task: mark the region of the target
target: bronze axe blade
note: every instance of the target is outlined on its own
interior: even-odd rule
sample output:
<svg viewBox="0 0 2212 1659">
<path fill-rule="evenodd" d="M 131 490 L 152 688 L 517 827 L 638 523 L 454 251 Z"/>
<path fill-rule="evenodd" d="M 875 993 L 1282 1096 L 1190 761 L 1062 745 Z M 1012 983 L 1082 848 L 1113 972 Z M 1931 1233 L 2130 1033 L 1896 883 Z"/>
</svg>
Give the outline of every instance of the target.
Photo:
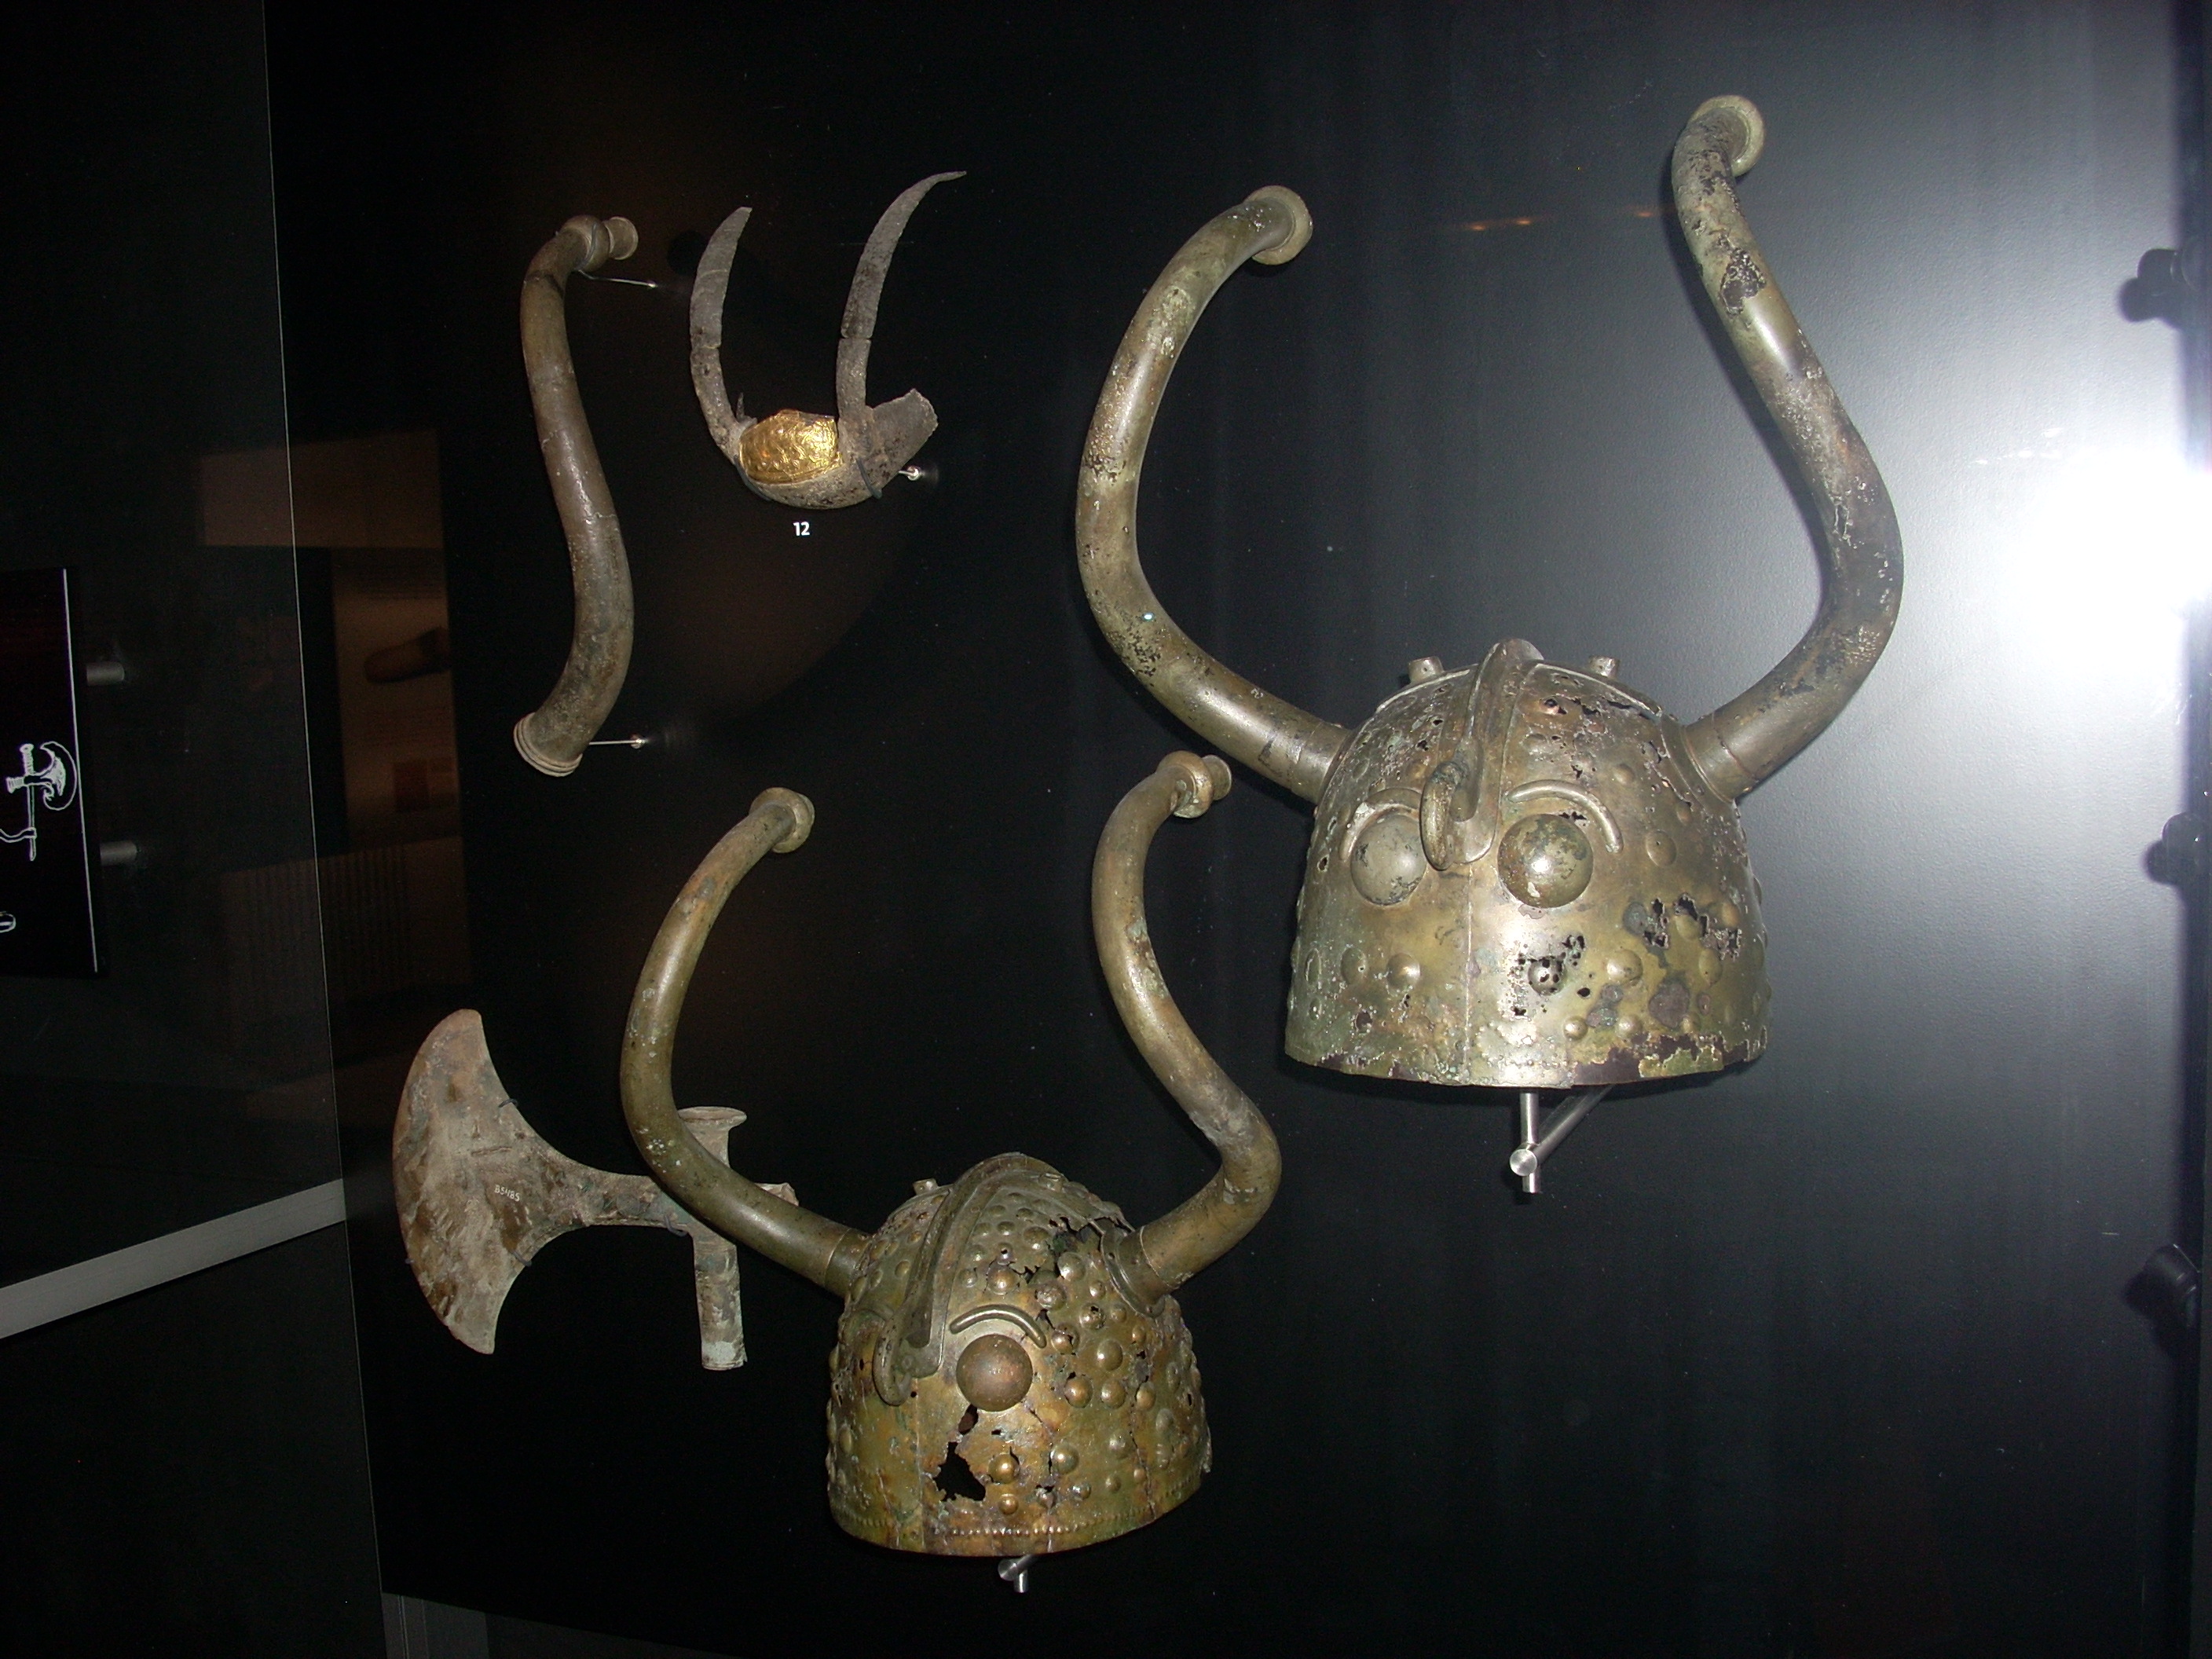
<svg viewBox="0 0 2212 1659">
<path fill-rule="evenodd" d="M 600 1170 L 562 1156 L 531 1128 L 495 1073 L 478 1012 L 462 1009 L 439 1024 L 419 1048 L 403 1093 L 393 1136 L 393 1170 L 398 1210 L 410 1264 L 428 1303 L 453 1335 L 478 1353 L 493 1352 L 499 1313 L 508 1290 L 546 1243 L 575 1229 L 602 1225 L 649 1225 L 686 1235 L 692 1240 L 702 1363 L 709 1370 L 732 1370 L 745 1362 L 735 1246 L 676 1204 L 651 1178 Z M 686 1112 L 695 1135 L 726 1160 L 727 1135 L 744 1115 L 729 1109 L 701 1108 Z"/>
</svg>

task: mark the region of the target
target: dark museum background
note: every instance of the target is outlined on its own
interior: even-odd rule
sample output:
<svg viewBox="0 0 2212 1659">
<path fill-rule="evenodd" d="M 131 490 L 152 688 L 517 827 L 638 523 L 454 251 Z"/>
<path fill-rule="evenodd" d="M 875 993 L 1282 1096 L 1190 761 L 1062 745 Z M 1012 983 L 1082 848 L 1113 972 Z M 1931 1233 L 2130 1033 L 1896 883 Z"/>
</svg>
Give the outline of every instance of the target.
<svg viewBox="0 0 2212 1659">
<path fill-rule="evenodd" d="M 1505 1654 L 2118 1654 L 2183 1650 L 2194 1461 L 2194 1340 L 2163 1328 L 2137 1277 L 2159 1245 L 2200 1243 L 2202 940 L 2144 852 L 2204 781 L 2184 461 L 2203 411 L 2183 333 L 2122 308 L 2138 254 L 2200 228 L 2197 18 L 2160 4 L 1843 7 L 1806 3 L 936 10 L 688 7 L 270 8 L 265 42 L 285 436 L 304 448 L 434 433 L 435 532 L 296 539 L 315 851 L 362 870 L 403 843 L 345 776 L 362 717 L 318 690 L 344 648 L 348 594 L 428 606 L 440 553 L 452 644 L 450 762 L 407 868 L 465 871 L 465 939 L 413 975 L 333 967 L 329 1063 L 349 1188 L 350 1294 L 321 1235 L 303 1352 L 331 1468 L 367 1466 L 383 1589 L 492 1613 L 735 1654 L 1078 1638 L 1183 1654 L 1474 1648 Z M 1356 721 L 1424 654 L 1458 665 L 1510 634 L 1571 662 L 1597 653 L 1686 718 L 1748 685 L 1802 630 L 1818 592 L 1806 530 L 1666 217 L 1665 159 L 1688 112 L 1723 91 L 1755 99 L 1770 128 L 1745 209 L 1897 499 L 1907 564 L 1896 641 L 1836 728 L 1745 806 L 1771 940 L 1772 1047 L 1740 1073 L 1633 1090 L 1597 1109 L 1525 1202 L 1507 1182 L 1508 1100 L 1323 1075 L 1279 1054 L 1305 808 L 1248 775 L 1206 818 L 1161 831 L 1150 901 L 1169 981 L 1195 1027 L 1282 1137 L 1284 1190 L 1261 1228 L 1182 1293 L 1214 1425 L 1215 1469 L 1188 1505 L 1124 1540 L 1042 1562 L 1019 1599 L 979 1563 L 901 1558 L 845 1540 L 827 1516 L 820 1428 L 835 1302 L 748 1256 L 744 1369 L 701 1371 L 682 1240 L 604 1228 L 552 1245 L 516 1285 L 489 1359 L 447 1336 L 414 1287 L 391 1215 L 385 1139 L 408 1054 L 443 1012 L 481 1008 L 501 1077 L 536 1128 L 575 1158 L 635 1171 L 614 1086 L 629 984 L 667 902 L 703 851 L 771 783 L 805 791 L 822 815 L 808 846 L 748 878 L 705 957 L 679 1041 L 679 1097 L 746 1109 L 732 1161 L 851 1224 L 873 1228 L 925 1177 L 1018 1148 L 1146 1217 L 1196 1187 L 1212 1160 L 1120 1032 L 1087 934 L 1088 860 L 1110 805 L 1169 749 L 1193 746 L 1099 642 L 1075 576 L 1074 464 L 1103 370 L 1137 299 L 1187 234 L 1262 183 L 1301 191 L 1316 235 L 1296 261 L 1232 278 L 1180 368 L 1151 453 L 1143 544 L 1165 605 L 1224 661 L 1305 708 Z M 507 732 L 559 670 L 571 599 L 514 338 L 515 284 L 536 246 L 572 212 L 633 218 L 641 287 L 572 283 L 570 333 L 638 586 L 636 665 L 605 735 L 649 734 L 550 781 L 516 759 Z M 872 395 L 921 388 L 939 411 L 927 482 L 811 522 L 750 495 L 705 438 L 686 378 L 683 250 L 740 203 L 754 207 L 731 293 L 729 365 L 751 409 L 824 408 L 843 287 L 874 214 L 915 178 L 951 168 L 901 244 L 877 331 Z M 344 1511 L 358 1580 L 369 1492 L 280 1473 L 238 1534 Z M 24 1340 L 76 1340 L 49 1389 L 117 1363 L 95 1316 Z M 64 1630 L 49 1571 L 8 1598 Z M 259 428 L 191 435 L 201 453 L 276 442 Z M 358 1328 L 360 1396 L 334 1353 L 349 1310 Z"/>
</svg>

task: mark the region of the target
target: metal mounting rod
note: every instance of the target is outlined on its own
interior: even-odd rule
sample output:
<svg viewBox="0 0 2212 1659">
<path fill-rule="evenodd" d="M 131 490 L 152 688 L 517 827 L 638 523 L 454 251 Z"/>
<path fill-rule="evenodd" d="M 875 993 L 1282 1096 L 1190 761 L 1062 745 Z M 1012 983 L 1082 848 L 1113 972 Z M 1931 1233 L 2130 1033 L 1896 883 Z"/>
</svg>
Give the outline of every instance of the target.
<svg viewBox="0 0 2212 1659">
<path fill-rule="evenodd" d="M 1520 1145 L 1509 1159 L 1509 1170 L 1521 1179 L 1524 1194 L 1540 1194 L 1542 1164 L 1595 1104 L 1609 1091 L 1608 1087 L 1599 1087 L 1567 1097 L 1546 1120 L 1542 1115 L 1543 1091 L 1522 1090 L 1519 1098 Z"/>
</svg>

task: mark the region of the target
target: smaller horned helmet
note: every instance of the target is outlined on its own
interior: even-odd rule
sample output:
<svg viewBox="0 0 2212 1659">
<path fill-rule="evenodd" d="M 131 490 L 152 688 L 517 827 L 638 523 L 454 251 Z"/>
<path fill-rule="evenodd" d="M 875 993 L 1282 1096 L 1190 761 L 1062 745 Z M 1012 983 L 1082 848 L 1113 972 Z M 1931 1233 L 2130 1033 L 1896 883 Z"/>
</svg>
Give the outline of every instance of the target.
<svg viewBox="0 0 2212 1659">
<path fill-rule="evenodd" d="M 1278 264 L 1297 255 L 1312 234 L 1305 204 L 1287 189 L 1264 188 L 1204 227 L 1171 258 L 1126 333 L 1102 392 L 1081 465 L 1077 522 L 1082 579 L 1103 634 L 1138 680 L 1206 741 L 1317 805 L 1298 912 L 1285 1047 L 1296 1060 L 1360 1075 L 1522 1090 L 1522 1145 L 1512 1164 L 1532 1192 L 1542 1156 L 1607 1086 L 1719 1069 L 1759 1054 L 1767 1040 L 1763 927 L 1735 802 L 1814 740 L 1838 714 L 1881 654 L 1896 618 L 1903 571 L 1898 526 L 1881 478 L 1745 223 L 1733 184 L 1759 157 L 1765 125 L 1747 100 L 1723 96 L 1694 112 L 1673 153 L 1673 190 L 1684 234 L 1715 308 L 1815 505 L 1826 581 L 1817 616 L 1801 641 L 1757 685 L 1686 727 L 1622 679 L 1612 658 L 1567 667 L 1513 639 L 1456 671 L 1425 657 L 1356 732 L 1283 702 L 1206 654 L 1167 616 L 1139 564 L 1135 526 L 1140 465 L 1168 377 L 1212 295 L 1245 258 Z M 1589 1090 L 1540 1134 L 1538 1091 Z"/>
<path fill-rule="evenodd" d="M 1142 890 L 1150 842 L 1168 817 L 1199 817 L 1230 785 L 1224 762 L 1177 752 L 1126 795 L 1103 831 L 1093 869 L 1091 920 L 1115 1008 L 1146 1061 L 1221 1156 L 1219 1171 L 1170 1214 L 1141 1226 L 1050 1166 L 1018 1152 L 989 1158 L 946 1186 L 926 1180 L 878 1231 L 867 1235 L 801 1207 L 787 1187 L 759 1186 L 728 1167 L 726 1137 L 742 1114 L 676 1107 L 670 1080 L 674 1034 L 699 951 L 742 878 L 770 851 L 792 852 L 807 839 L 814 812 L 804 796 L 772 788 L 708 854 L 677 898 L 647 956 L 629 1012 L 620 1073 L 624 1115 L 653 1176 L 617 1176 L 566 1160 L 529 1131 L 493 1071 L 476 1014 L 456 1013 L 427 1041 L 409 1078 L 393 1143 L 401 1223 L 419 1284 L 448 1328 L 478 1351 L 489 1352 L 501 1298 L 538 1248 L 563 1231 L 599 1224 L 660 1225 L 694 1237 L 705 1364 L 721 1370 L 743 1362 L 734 1263 L 727 1241 L 741 1242 L 843 1298 L 828 1413 L 830 1498 L 836 1520 L 854 1536 L 898 1550 L 1018 1560 L 1107 1540 L 1157 1518 L 1193 1492 L 1212 1460 L 1200 1377 L 1173 1290 L 1240 1241 L 1273 1202 L 1280 1158 L 1267 1121 L 1198 1042 L 1166 988 L 1149 936 Z"/>
<path fill-rule="evenodd" d="M 575 618 L 569 655 L 551 693 L 514 728 L 516 749 L 532 767 L 555 777 L 573 773 L 615 704 L 626 679 L 635 636 L 631 581 L 619 520 L 583 407 L 566 328 L 567 278 L 632 256 L 640 241 L 629 220 L 580 216 L 568 220 L 531 260 L 520 296 L 522 347 L 542 453 L 570 552 Z M 741 207 L 720 226 L 702 256 L 691 290 L 690 361 L 695 388 L 712 437 L 756 494 L 787 505 L 826 511 L 873 497 L 909 462 L 936 428 L 935 410 L 917 391 L 875 408 L 866 401 L 866 366 L 882 288 L 899 237 L 921 198 L 937 184 L 964 175 L 951 172 L 924 179 L 900 195 L 883 214 L 864 249 L 848 293 L 836 367 L 838 415 L 835 419 L 786 410 L 758 422 L 732 408 L 720 367 L 722 316 L 734 249 L 751 210 Z"/>
<path fill-rule="evenodd" d="M 883 213 L 864 246 L 848 296 L 836 362 L 835 418 L 787 409 L 757 421 L 726 394 L 720 358 L 723 309 L 737 244 L 750 219 L 750 208 L 738 208 L 719 227 L 702 255 L 693 287 L 690 313 L 691 368 L 695 391 L 713 440 L 756 493 L 786 506 L 820 509 L 842 507 L 878 495 L 890 479 L 907 466 L 936 428 L 935 410 L 917 390 L 874 407 L 866 400 L 866 369 L 881 292 L 896 244 L 920 202 L 937 185 L 965 176 L 955 171 L 925 178 L 899 195 Z"/>
</svg>

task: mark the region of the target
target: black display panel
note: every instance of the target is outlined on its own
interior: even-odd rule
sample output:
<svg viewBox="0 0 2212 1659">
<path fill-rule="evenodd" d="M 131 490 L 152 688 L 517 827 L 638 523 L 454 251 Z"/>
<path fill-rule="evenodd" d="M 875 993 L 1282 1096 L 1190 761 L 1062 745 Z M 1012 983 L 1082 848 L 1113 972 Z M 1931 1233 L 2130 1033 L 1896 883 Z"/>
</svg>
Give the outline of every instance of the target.
<svg viewBox="0 0 2212 1659">
<path fill-rule="evenodd" d="M 1249 776 L 1202 821 L 1160 832 L 1150 898 L 1165 974 L 1194 1027 L 1275 1123 L 1287 1173 L 1267 1222 L 1182 1295 L 1214 1430 L 1214 1468 L 1191 1502 L 1148 1529 L 1042 1564 L 1019 1598 L 981 1564 L 899 1557 L 847 1540 L 828 1519 L 822 1425 L 835 1303 L 747 1256 L 745 1367 L 702 1371 L 685 1243 L 645 1230 L 594 1230 L 549 1247 L 515 1285 L 489 1357 L 456 1344 L 416 1291 L 380 1189 L 404 1046 L 356 1101 L 356 1267 L 389 1584 L 448 1602 L 733 1653 L 1091 1646 L 1166 1655 L 1477 1650 L 1510 1656 L 2155 1653 L 2172 1632 L 2188 1375 L 2130 1288 L 2159 1245 L 2196 1246 L 2180 902 L 2142 856 L 2188 796 L 2187 658 L 2184 392 L 2173 335 L 2119 308 L 2140 252 L 2175 240 L 2191 76 L 2168 8 L 1801 3 L 1138 8 L 1047 14 L 568 5 L 483 13 L 279 8 L 272 19 L 294 416 L 302 436 L 434 425 L 445 465 L 459 766 L 477 1007 L 504 1084 L 562 1153 L 635 1172 L 614 1080 L 632 981 L 671 896 L 763 787 L 803 789 L 821 812 L 811 842 L 747 879 L 702 964 L 677 1048 L 679 1098 L 744 1109 L 732 1157 L 836 1218 L 872 1228 L 923 1179 L 1018 1148 L 1146 1218 L 1186 1196 L 1212 1165 L 1118 1030 L 1086 937 L 1088 860 L 1113 801 L 1188 735 L 1119 671 L 1083 605 L 1069 521 L 1085 424 L 1130 311 L 1185 236 L 1264 183 L 1302 192 L 1316 235 L 1291 264 L 1237 274 L 1183 357 L 1147 464 L 1142 538 L 1160 599 L 1220 659 L 1302 708 L 1356 721 L 1423 655 L 1458 666 L 1512 635 L 1566 662 L 1618 655 L 1625 679 L 1692 717 L 1748 686 L 1800 633 L 1819 599 L 1804 524 L 1669 229 L 1663 168 L 1683 118 L 1711 94 L 1752 96 L 1770 125 L 1745 208 L 1897 497 L 1907 566 L 1898 639 L 1845 718 L 1745 808 L 1772 939 L 1773 1044 L 1749 1067 L 1609 1099 L 1517 1200 L 1510 1097 L 1342 1079 L 1283 1058 L 1283 1003 L 1309 811 Z M 839 307 L 856 248 L 895 191 L 957 167 L 908 231 L 883 301 L 871 392 L 921 389 L 939 410 L 935 491 L 793 520 L 748 493 L 707 439 L 687 383 L 682 250 L 750 203 L 727 360 L 749 409 L 827 408 Z M 640 288 L 572 283 L 568 327 L 637 582 L 638 653 L 608 732 L 667 737 L 550 780 L 521 766 L 507 734 L 550 685 L 569 637 L 568 576 L 514 343 L 516 288 L 532 252 L 574 212 L 634 218 Z M 400 225 L 440 252 L 394 281 L 374 228 Z"/>
<path fill-rule="evenodd" d="M 142 1271 L 180 1270 L 196 1259 L 163 1235 L 328 1182 L 337 1173 L 289 495 L 262 9 L 258 0 L 14 12 L 0 76 L 0 142 L 26 237 L 0 349 L 0 641 L 34 606 L 46 711 L 29 728 L 0 730 L 0 779 L 24 775 L 20 744 L 72 746 L 83 782 L 66 812 L 40 804 L 37 869 L 70 875 L 79 930 L 71 975 L 18 972 L 33 926 L 17 896 L 27 845 L 0 842 L 0 902 L 21 924 L 0 939 L 0 1282 L 17 1317 L 116 1289 L 109 1265 L 66 1272 L 127 1247 Z M 343 1242 L 334 1227 L 13 1334 L 0 1343 L 0 1571 L 9 1651 L 356 1656 L 383 1651 Z M 210 467 L 249 454 L 266 512 L 249 540 L 218 536 Z M 88 977 L 82 889 L 89 869 L 102 972 Z M 0 788 L 0 831 L 27 828 L 22 793 Z M 13 672 L 0 699 L 1 729 L 24 715 Z M 75 678 L 63 655 L 60 567 L 65 567 Z"/>
<path fill-rule="evenodd" d="M 56 12 L 27 21 L 3 126 L 26 194 L 49 234 L 72 249 L 69 279 L 27 285 L 0 343 L 0 481 L 6 580 L 49 593 L 66 565 L 75 678 L 50 653 L 40 726 L 0 732 L 0 781 L 52 762 L 46 743 L 70 744 L 82 783 L 65 812 L 40 801 L 38 870 L 69 868 L 80 916 L 88 872 L 97 900 L 100 975 L 80 932 L 70 976 L 9 971 L 0 992 L 0 1282 L 28 1277 L 331 1179 L 336 1166 L 313 807 L 289 495 L 261 18 L 258 5 L 237 3 L 145 19 L 119 33 Z M 22 791 L 0 788 L 0 832 L 27 828 Z M 0 843 L 0 882 L 30 868 L 27 843 Z M 0 939 L 0 964 L 16 969 L 28 922 Z M 76 738 L 50 729 L 76 697 Z M 198 253 L 173 263 L 147 252 L 189 245 Z M 97 1123 L 100 1152 L 87 1156 L 86 1125 Z"/>
<path fill-rule="evenodd" d="M 68 573 L 57 569 L 0 573 L 0 759 L 16 757 L 4 779 L 5 799 L 0 802 L 0 974 L 92 975 L 100 966 L 94 908 L 94 850 L 89 844 L 79 738 Z"/>
</svg>

